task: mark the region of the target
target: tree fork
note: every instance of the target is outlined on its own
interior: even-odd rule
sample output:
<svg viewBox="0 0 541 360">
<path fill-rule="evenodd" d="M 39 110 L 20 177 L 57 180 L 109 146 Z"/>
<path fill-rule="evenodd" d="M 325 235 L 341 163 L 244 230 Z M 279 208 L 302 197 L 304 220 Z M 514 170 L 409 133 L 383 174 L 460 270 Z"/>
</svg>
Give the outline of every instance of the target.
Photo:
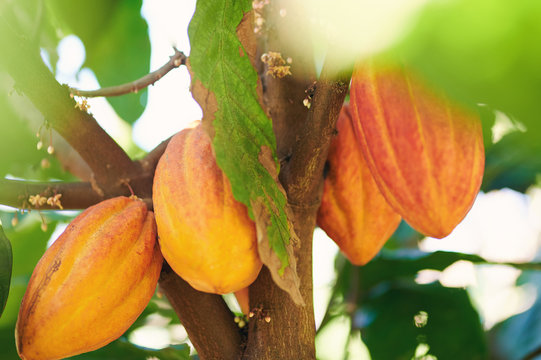
<svg viewBox="0 0 541 360">
<path fill-rule="evenodd" d="M 235 324 L 233 315 L 220 295 L 205 293 L 195 290 L 185 281 L 178 276 L 165 262 L 159 281 L 161 291 L 165 294 L 186 330 L 192 343 L 198 352 L 200 359 L 212 359 L 235 360 L 239 358 L 241 350 L 242 338 L 239 327 Z"/>
</svg>

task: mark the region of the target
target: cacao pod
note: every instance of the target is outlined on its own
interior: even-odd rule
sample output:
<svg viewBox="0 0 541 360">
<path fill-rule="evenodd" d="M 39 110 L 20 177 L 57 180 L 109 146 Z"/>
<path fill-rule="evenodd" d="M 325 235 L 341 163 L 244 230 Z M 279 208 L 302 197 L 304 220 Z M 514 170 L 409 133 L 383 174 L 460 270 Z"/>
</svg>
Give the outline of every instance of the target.
<svg viewBox="0 0 541 360">
<path fill-rule="evenodd" d="M 246 206 L 234 199 L 229 181 L 216 163 L 209 136 L 205 133 L 201 124 L 192 129 L 186 129 L 175 135 L 170 141 L 156 168 L 153 186 L 153 200 L 161 249 L 164 257 L 174 271 L 194 288 L 201 291 L 220 294 L 234 292 L 250 285 L 256 278 L 262 265 L 258 255 L 255 223 L 249 218 Z"/>
<path fill-rule="evenodd" d="M 234 294 L 241 310 L 244 315 L 248 316 L 250 311 L 249 298 L 249 287 L 246 287 L 235 292 Z"/>
<path fill-rule="evenodd" d="M 142 201 L 125 197 L 116 197 L 102 202 L 87 209 L 74 219 L 45 253 L 35 268 L 22 301 L 16 326 L 16 341 L 18 352 L 22 359 L 35 360 L 58 359 L 98 349 L 121 336 L 143 311 L 155 291 L 163 260 L 156 238 L 156 228 L 153 215 Z"/>
<path fill-rule="evenodd" d="M 484 153 L 482 131 L 479 116 L 451 102 L 445 95 L 435 91 L 412 73 L 401 67 L 389 66 L 377 66 L 368 62 L 356 67 L 353 74 L 351 88 L 351 101 L 354 129 L 364 155 L 379 188 L 391 206 L 415 229 L 426 235 L 438 238 L 448 235 L 465 216 L 473 204 L 481 184 L 484 167 Z"/>
<path fill-rule="evenodd" d="M 352 127 L 350 109 L 346 104 L 342 109 L 336 126 L 338 134 L 331 142 L 327 163 L 328 170 L 324 183 L 324 190 L 320 207 L 317 216 L 317 223 L 338 246 L 345 255 L 353 264 L 363 265 L 370 261 L 379 251 L 398 226 L 402 218 L 390 206 L 380 192 L 370 172 L 359 147 Z"/>
</svg>

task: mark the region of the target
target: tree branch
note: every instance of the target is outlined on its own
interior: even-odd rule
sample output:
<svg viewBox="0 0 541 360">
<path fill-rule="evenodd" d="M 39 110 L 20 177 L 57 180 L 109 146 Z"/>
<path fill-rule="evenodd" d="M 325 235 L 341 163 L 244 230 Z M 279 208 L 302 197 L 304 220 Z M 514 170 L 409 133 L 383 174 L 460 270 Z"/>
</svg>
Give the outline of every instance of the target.
<svg viewBox="0 0 541 360">
<path fill-rule="evenodd" d="M 197 351 L 200 359 L 212 359 L 235 360 L 239 358 L 241 349 L 242 337 L 239 329 L 234 321 L 234 317 L 221 296 L 197 291 L 172 271 L 168 265 L 164 264 L 159 282 L 160 288 L 168 299 L 188 333 L 190 339 Z"/>
<path fill-rule="evenodd" d="M 71 183 L 61 182 L 37 182 L 16 180 L 4 179 L 0 179 L 0 204 L 22 209 L 52 209 L 59 210 L 59 206 L 52 206 L 46 203 L 40 206 L 34 206 L 29 201 L 30 196 L 39 195 L 46 198 L 52 197 L 58 194 L 62 194 L 60 201 L 63 209 L 84 209 L 105 199 L 97 193 L 89 182 L 75 182 Z"/>
<path fill-rule="evenodd" d="M 142 159 L 138 160 L 143 171 L 146 172 L 150 172 L 153 174 L 157 165 L 159 160 L 163 154 L 171 138 L 171 137 L 162 142 L 151 151 Z"/>
<path fill-rule="evenodd" d="M 136 93 L 140 90 L 154 84 L 169 72 L 174 69 L 186 64 L 186 57 L 184 53 L 174 48 L 175 53 L 166 64 L 157 70 L 148 74 L 141 78 L 132 82 L 120 85 L 94 90 L 80 90 L 75 88 L 69 87 L 69 91 L 74 95 L 84 97 L 111 97 L 118 96 L 130 93 Z"/>
<path fill-rule="evenodd" d="M 95 184 L 90 181 L 84 182 L 44 182 L 4 179 L 0 179 L 0 204 L 22 209 L 60 209 L 56 206 L 45 205 L 36 207 L 28 202 L 30 196 L 40 195 L 47 198 L 62 193 L 61 202 L 63 209 L 84 209 L 110 197 L 131 195 L 130 189 L 138 196 L 144 199 L 150 210 L 152 208 L 151 200 L 147 201 L 151 196 L 153 179 L 156 166 L 170 139 L 167 139 L 157 146 L 143 158 L 137 161 L 142 171 L 136 175 L 103 189 L 97 189 Z M 130 183 L 129 187 L 125 185 Z"/>
<path fill-rule="evenodd" d="M 303 134 L 295 145 L 292 156 L 281 173 L 281 179 L 287 191 L 289 201 L 294 204 L 300 204 L 307 200 L 314 197 L 320 185 L 320 181 L 315 179 L 322 179 L 323 170 L 332 136 L 336 133 L 336 122 L 346 96 L 352 72 L 341 72 L 335 67 L 338 62 L 333 59 L 335 55 L 331 50 L 325 62 L 320 78 L 317 83 L 308 118 L 304 125 Z"/>
<path fill-rule="evenodd" d="M 118 179 L 127 178 L 132 174 L 137 174 L 140 168 L 138 163 L 134 163 L 118 144 L 102 129 L 90 114 L 76 109 L 74 100 L 70 98 L 70 94 L 67 88 L 59 84 L 41 59 L 38 47 L 32 45 L 28 40 L 17 35 L 6 21 L 0 21 L 0 48 L 9 49 L 9 56 L 2 56 L 0 59 L 7 68 L 14 80 L 16 89 L 26 95 L 43 115 L 47 122 L 56 129 L 81 156 L 93 171 L 95 180 L 98 185 L 105 188 L 110 184 L 118 183 Z"/>
<path fill-rule="evenodd" d="M 291 206 L 293 217 L 291 221 L 300 240 L 300 248 L 295 249 L 301 294 L 306 304 L 302 306 L 295 305 L 290 296 L 275 284 L 267 268 L 264 267 L 256 280 L 250 287 L 250 305 L 253 316 L 249 321 L 248 343 L 242 359 L 315 359 L 315 325 L 313 309 L 312 270 L 312 233 L 315 226 L 315 215 L 318 207 L 317 200 L 306 198 L 306 202 L 301 206 Z M 281 173 L 294 150 L 299 139 L 306 135 L 304 131 L 306 126 L 308 110 L 303 104 L 306 90 L 315 79 L 315 69 L 310 41 L 305 41 L 311 36 L 298 20 L 301 15 L 286 1 L 274 1 L 264 7 L 262 15 L 265 19 L 264 26 L 260 33 L 259 53 L 257 59 L 261 58 L 262 53 L 270 51 L 280 52 L 284 58 L 292 57 L 291 70 L 293 75 L 278 79 L 268 76 L 264 65 L 260 63 L 257 68 L 263 85 L 263 102 L 267 112 L 272 119 L 277 143 L 277 153 L 282 164 Z M 279 16 L 281 8 L 286 11 L 287 16 Z M 291 43 L 283 41 L 284 38 L 293 39 Z M 312 181 L 319 182 L 319 178 Z M 288 184 L 283 183 L 286 189 Z"/>
</svg>

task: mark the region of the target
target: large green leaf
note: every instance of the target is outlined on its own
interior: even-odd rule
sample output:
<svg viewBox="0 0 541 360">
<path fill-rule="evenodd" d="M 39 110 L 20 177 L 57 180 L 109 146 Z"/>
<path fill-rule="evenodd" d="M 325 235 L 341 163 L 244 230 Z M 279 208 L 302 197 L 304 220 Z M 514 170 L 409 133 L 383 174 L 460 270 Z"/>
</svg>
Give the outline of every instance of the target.
<svg viewBox="0 0 541 360">
<path fill-rule="evenodd" d="M 293 296 L 296 301 L 301 302 L 292 248 L 294 239 L 293 229 L 286 214 L 286 197 L 277 180 L 278 164 L 275 151 L 276 145 L 271 122 L 259 104 L 256 91 L 257 81 L 257 73 L 251 65 L 247 51 L 240 42 L 236 31 L 245 13 L 251 10 L 251 0 L 236 1 L 228 0 L 215 1 L 209 0 L 199 0 L 189 28 L 191 46 L 190 63 L 193 72 L 194 94 L 202 106 L 204 115 L 204 125 L 209 125 L 212 119 L 213 144 L 218 164 L 230 180 L 235 198 L 248 206 L 251 217 L 255 219 L 258 227 L 259 247 L 260 256 L 271 272 L 275 281 Z"/>
<path fill-rule="evenodd" d="M 524 192 L 531 186 L 537 182 L 537 177 L 541 172 L 541 143 L 538 136 L 529 132 L 513 132 L 505 136 L 499 141 L 487 150 L 486 157 L 485 171 L 482 188 L 483 192 L 507 187 L 517 191 Z"/>
<path fill-rule="evenodd" d="M 367 264 L 361 267 L 354 266 L 342 256 L 337 258 L 337 266 L 338 274 L 326 313 L 320 328 L 324 327 L 335 317 L 344 314 L 347 310 L 344 304 L 345 298 L 349 301 L 361 301 L 363 296 L 384 288 L 395 282 L 412 281 L 419 271 L 426 269 L 441 271 L 459 260 L 469 261 L 478 264 L 487 264 L 491 263 L 476 255 L 453 252 L 438 251 L 431 253 L 427 253 L 416 250 L 383 250 L 380 255 Z M 517 266 L 525 270 L 539 267 L 540 263 L 528 263 Z"/>
<path fill-rule="evenodd" d="M 142 0 L 124 0 L 120 1 L 96 0 L 90 3 L 80 0 L 55 0 L 46 2 L 49 9 L 49 13 L 56 23 L 68 33 L 76 34 L 83 42 L 86 50 L 86 58 L 85 65 L 94 71 L 102 87 L 118 85 L 132 81 L 147 74 L 150 67 L 150 41 L 148 35 L 148 27 L 141 15 Z M 147 91 L 107 99 L 121 117 L 130 123 L 138 119 L 146 106 Z"/>
<path fill-rule="evenodd" d="M 0 318 L 2 314 L 6 304 L 8 297 L 11 279 L 12 267 L 13 258 L 11 244 L 9 240 L 4 233 L 3 228 L 0 221 Z"/>
<path fill-rule="evenodd" d="M 430 2 L 411 32 L 396 49 L 401 59 L 405 61 L 456 98 L 470 104 L 482 103 L 508 114 L 523 122 L 533 131 L 538 132 L 541 126 L 538 120 L 541 106 L 538 95 L 541 84 L 541 44 L 539 40 L 541 36 L 541 2 L 533 0 L 514 2 L 502 0 L 455 0 Z"/>
<path fill-rule="evenodd" d="M 409 360 L 414 358 L 415 351 L 420 344 L 426 344 L 429 348 L 427 353 L 440 360 L 471 359 L 487 359 L 487 349 L 479 316 L 471 303 L 467 293 L 464 289 L 445 288 L 438 283 L 423 285 L 417 285 L 412 282 L 408 284 L 396 284 L 373 297 L 363 298 L 363 308 L 357 316 L 368 321 L 361 320 L 357 325 L 361 327 L 362 339 L 367 346 L 373 359 L 384 360 Z M 417 314 L 417 324 L 414 319 Z"/>
<path fill-rule="evenodd" d="M 427 285 L 416 284 L 414 280 L 418 272 L 425 269 L 442 270 L 457 261 L 464 260 L 476 263 L 488 263 L 482 258 L 475 255 L 440 251 L 432 253 L 425 253 L 417 250 L 405 251 L 401 250 L 391 251 L 387 250 L 363 267 L 354 266 L 341 256 L 337 260 L 338 276 L 331 297 L 331 301 L 318 332 L 333 324 L 333 320 L 345 316 L 350 316 L 352 320 L 350 336 L 355 336 L 356 332 L 361 329 L 363 339 L 374 359 L 412 359 L 418 345 L 422 343 L 430 347 L 429 354 L 434 355 L 439 359 L 482 359 L 486 357 L 486 347 L 483 332 L 479 318 L 464 289 L 452 289 L 443 287 L 438 283 Z M 421 310 L 427 313 L 429 321 L 425 327 L 415 327 L 413 319 Z"/>
<path fill-rule="evenodd" d="M 539 349 L 541 349 L 541 318 L 541 286 L 541 273 L 537 271 L 535 272 L 526 272 L 521 275 L 521 280 L 530 284 L 530 286 L 537 283 L 537 296 L 535 301 L 531 308 L 524 312 L 513 316 L 498 324 L 489 331 L 489 337 L 493 353 L 493 358 L 499 360 L 508 360 L 539 359 Z"/>
</svg>

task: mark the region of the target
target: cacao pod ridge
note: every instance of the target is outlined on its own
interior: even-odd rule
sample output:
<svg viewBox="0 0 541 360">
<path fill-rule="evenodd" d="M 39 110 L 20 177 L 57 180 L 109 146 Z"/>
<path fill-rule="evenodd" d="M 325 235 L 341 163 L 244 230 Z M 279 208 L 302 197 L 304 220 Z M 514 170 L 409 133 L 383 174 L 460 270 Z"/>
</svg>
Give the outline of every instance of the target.
<svg viewBox="0 0 541 360">
<path fill-rule="evenodd" d="M 357 65 L 353 73 L 351 91 L 351 101 L 355 132 L 366 160 L 381 191 L 389 203 L 411 226 L 425 235 L 440 238 L 448 235 L 465 216 L 473 204 L 481 184 L 484 167 L 484 153 L 482 131 L 479 116 L 453 103 L 443 94 L 437 92 L 404 68 L 389 66 L 377 66 L 370 62 Z"/>
<path fill-rule="evenodd" d="M 329 149 L 328 162 L 328 172 L 324 182 L 324 188 L 321 205 L 318 211 L 317 223 L 337 244 L 345 255 L 353 264 L 363 265 L 370 261 L 380 250 L 399 225 L 401 218 L 390 206 L 380 192 L 364 159 L 358 144 L 352 127 L 350 109 L 346 104 L 342 109 L 336 126 L 338 134 L 332 141 Z"/>
</svg>

